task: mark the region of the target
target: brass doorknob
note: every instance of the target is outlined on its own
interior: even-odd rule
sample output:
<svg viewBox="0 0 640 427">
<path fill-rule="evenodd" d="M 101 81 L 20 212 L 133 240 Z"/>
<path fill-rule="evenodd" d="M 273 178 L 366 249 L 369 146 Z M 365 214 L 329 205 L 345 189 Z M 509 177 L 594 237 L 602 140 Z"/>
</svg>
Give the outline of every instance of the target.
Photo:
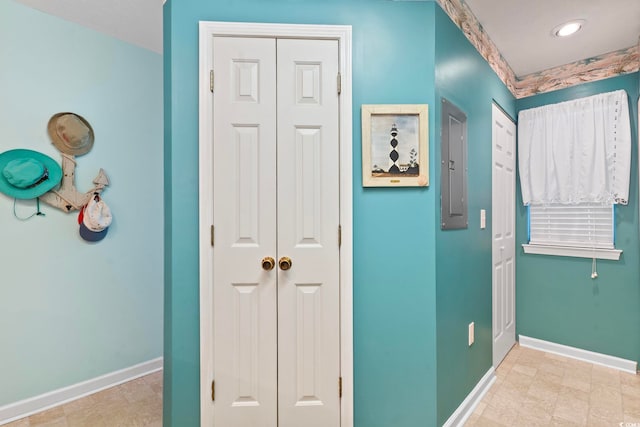
<svg viewBox="0 0 640 427">
<path fill-rule="evenodd" d="M 290 258 L 288 257 L 281 257 L 279 261 L 279 265 L 280 269 L 285 271 L 290 269 L 292 265 L 292 262 Z"/>
<path fill-rule="evenodd" d="M 261 263 L 262 267 L 265 271 L 269 271 L 272 270 L 275 266 L 275 262 L 274 258 L 270 257 L 266 257 L 262 259 Z"/>
</svg>

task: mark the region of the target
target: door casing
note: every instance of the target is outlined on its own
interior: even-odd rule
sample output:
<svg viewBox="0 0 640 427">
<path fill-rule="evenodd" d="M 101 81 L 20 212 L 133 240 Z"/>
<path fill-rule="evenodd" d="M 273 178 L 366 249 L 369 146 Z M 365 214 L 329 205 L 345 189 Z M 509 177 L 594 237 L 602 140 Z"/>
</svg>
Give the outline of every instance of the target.
<svg viewBox="0 0 640 427">
<path fill-rule="evenodd" d="M 213 290 L 211 285 L 213 280 L 212 259 L 213 194 L 213 172 L 211 167 L 213 156 L 213 124 L 213 100 L 211 88 L 213 53 L 213 36 L 296 38 L 303 39 L 321 38 L 339 40 L 339 66 L 342 83 L 339 103 L 340 119 L 340 221 L 341 227 L 340 268 L 340 339 L 341 353 L 340 357 L 342 381 L 341 427 L 353 427 L 353 237 L 352 204 L 352 117 L 351 26 L 283 24 L 239 23 L 201 21 L 199 27 L 199 262 L 200 284 L 200 391 L 201 425 L 212 426 L 214 406 L 211 397 L 211 382 L 213 378 L 212 326 L 213 322 L 212 304 Z"/>
</svg>

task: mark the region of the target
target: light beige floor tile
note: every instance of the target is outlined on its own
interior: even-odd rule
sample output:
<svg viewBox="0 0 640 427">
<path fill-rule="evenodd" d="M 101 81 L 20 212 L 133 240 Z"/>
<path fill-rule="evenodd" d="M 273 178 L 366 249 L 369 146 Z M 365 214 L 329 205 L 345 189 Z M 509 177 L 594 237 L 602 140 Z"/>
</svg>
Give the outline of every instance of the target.
<svg viewBox="0 0 640 427">
<path fill-rule="evenodd" d="M 474 427 L 477 421 L 480 417 L 480 415 L 479 415 L 474 412 L 466 421 L 464 425 L 464 427 Z"/>
<path fill-rule="evenodd" d="M 137 427 L 143 427 L 145 424 L 136 416 L 134 411 L 132 411 L 127 408 L 121 408 L 116 411 L 111 413 L 107 416 L 105 416 L 105 419 L 108 419 L 108 425 L 110 426 L 114 425 L 118 426 Z"/>
<path fill-rule="evenodd" d="M 559 377 L 561 383 L 561 380 L 564 375 L 565 368 L 559 363 L 553 360 L 550 360 L 542 363 L 537 367 L 538 371 L 544 374 L 555 377 Z"/>
<path fill-rule="evenodd" d="M 489 419 L 483 416 L 482 416 L 475 422 L 474 427 L 511 427 L 507 424 L 506 424 Z"/>
<path fill-rule="evenodd" d="M 30 426 L 34 427 L 36 426 L 41 427 L 39 426 L 49 425 L 52 423 L 59 422 L 59 420 L 65 418 L 65 414 L 62 407 L 56 407 L 40 413 L 30 416 L 29 419 Z"/>
<path fill-rule="evenodd" d="M 621 379 L 620 378 L 620 372 L 614 369 L 604 367 L 596 365 L 593 366 L 592 373 L 592 383 L 597 384 L 606 385 L 612 387 L 619 387 Z"/>
<path fill-rule="evenodd" d="M 533 381 L 533 376 L 518 372 L 519 371 L 512 370 L 506 377 L 505 381 L 513 385 L 520 390 L 524 389 L 524 392 L 526 392 Z"/>
<path fill-rule="evenodd" d="M 516 420 L 515 426 L 540 427 L 548 427 L 550 423 L 550 416 L 544 413 L 544 417 L 533 417 L 527 414 L 520 414 Z"/>
<path fill-rule="evenodd" d="M 573 360 L 568 360 L 568 365 L 567 369 L 572 370 L 588 371 L 590 374 L 592 370 L 594 365 L 591 363 L 584 361 L 572 359 Z"/>
<path fill-rule="evenodd" d="M 625 413 L 634 414 L 640 416 L 640 398 L 636 398 L 636 397 L 623 394 L 622 398 L 623 406 L 623 410 Z"/>
<path fill-rule="evenodd" d="M 544 355 L 546 358 L 556 360 L 560 362 L 565 363 L 567 359 L 566 357 L 552 353 L 544 353 Z"/>
<path fill-rule="evenodd" d="M 44 427 L 69 427 L 66 418 L 57 418 L 59 419 L 51 420 L 50 421 L 40 424 L 31 424 L 31 426 Z"/>
<path fill-rule="evenodd" d="M 590 405 L 593 407 L 600 407 L 611 408 L 621 412 L 622 409 L 622 396 L 620 388 L 610 387 L 610 386 L 594 383 L 590 393 Z"/>
<path fill-rule="evenodd" d="M 1 427 L 30 427 L 30 424 L 28 418 L 24 418 L 25 419 L 18 420 L 4 425 Z"/>
<path fill-rule="evenodd" d="M 139 401 L 144 400 L 151 398 L 157 400 L 156 393 L 151 386 L 147 384 L 144 380 L 137 380 L 129 383 L 123 384 L 121 389 L 122 393 L 126 400 L 130 403 L 135 403 Z"/>
<path fill-rule="evenodd" d="M 503 377 L 511 371 L 513 365 L 507 365 L 501 364 L 496 370 L 496 375 Z"/>
<path fill-rule="evenodd" d="M 530 426 L 548 426 L 551 420 L 551 414 L 555 404 L 529 396 L 524 401 L 519 410 L 519 415 L 515 425 Z"/>
<path fill-rule="evenodd" d="M 532 396 L 527 396 L 524 401 L 520 409 L 520 413 L 527 413 L 536 414 L 541 413 L 552 414 L 556 404 L 556 401 L 550 401 L 542 399 L 537 398 Z"/>
<path fill-rule="evenodd" d="M 550 382 L 540 379 L 536 376 L 528 391 L 528 395 L 529 395 L 548 402 L 555 402 L 557 398 L 562 387 L 561 385 Z"/>
<path fill-rule="evenodd" d="M 640 399 L 640 384 L 636 385 L 621 383 L 621 390 L 623 395 L 626 395 L 635 397 Z"/>
<path fill-rule="evenodd" d="M 536 375 L 537 372 L 537 368 L 517 363 L 513 366 L 512 370 L 519 373 L 532 377 Z"/>
<path fill-rule="evenodd" d="M 145 423 L 149 423 L 163 419 L 162 418 L 162 402 L 154 397 L 153 397 L 138 401 L 134 408 L 130 411 L 130 416 L 131 414 L 135 420 L 141 421 Z"/>
<path fill-rule="evenodd" d="M 552 417 L 552 418 L 549 425 L 553 427 L 585 427 L 587 423 L 579 423 L 566 420 L 562 419 L 563 418 Z"/>
<path fill-rule="evenodd" d="M 473 414 L 480 416 L 484 410 L 487 406 L 487 403 L 483 400 L 480 402 L 479 402 L 475 409 L 474 408 Z"/>
<path fill-rule="evenodd" d="M 517 411 L 522 401 L 525 397 L 525 394 L 520 390 L 509 384 L 506 384 L 496 391 L 483 412 L 483 415 L 486 415 L 486 411 L 490 408 L 502 410 L 503 409 L 508 409 Z"/>
<path fill-rule="evenodd" d="M 98 427 L 107 427 L 107 420 L 104 419 L 104 415 L 99 413 L 87 414 L 75 413 L 67 417 L 67 422 L 69 427 L 83 427 L 87 426 Z"/>
<path fill-rule="evenodd" d="M 553 426 L 599 426 L 618 427 L 621 422 L 640 422 L 640 376 L 620 372 L 615 370 L 517 346 L 504 358 L 510 362 L 503 368 L 496 371 L 497 380 L 483 399 L 482 403 L 487 404 L 481 414 L 475 413 L 472 426 L 495 426 L 518 427 Z"/>
<path fill-rule="evenodd" d="M 559 395 L 553 414 L 553 417 L 566 420 L 578 424 L 584 424 L 587 422 L 589 410 L 589 402 L 566 393 L 563 393 Z"/>
<path fill-rule="evenodd" d="M 624 413 L 623 416 L 623 421 L 626 423 L 631 424 L 635 424 L 633 423 L 640 425 L 640 415 Z M 627 427 L 631 427 L 633 426 L 629 426 Z M 632 427 L 636 427 L 638 426 L 634 426 Z"/>
<path fill-rule="evenodd" d="M 535 379 L 547 382 L 547 383 L 557 385 L 558 387 L 562 385 L 562 383 L 564 376 L 562 375 L 557 375 L 549 371 L 539 370 L 538 371 L 535 378 Z"/>
<path fill-rule="evenodd" d="M 517 364 L 530 367 L 537 369 L 538 369 L 541 364 L 545 361 L 545 359 L 541 357 L 533 357 L 529 355 L 523 355 L 517 359 Z"/>
<path fill-rule="evenodd" d="M 512 406 L 508 405 L 497 407 L 490 405 L 483 411 L 483 414 L 480 419 L 484 419 L 489 420 L 493 422 L 502 424 L 506 426 L 515 426 L 518 416 L 518 409 Z"/>
<path fill-rule="evenodd" d="M 2 427 L 162 427 L 162 376 L 160 372 L 110 388 L 86 397 L 9 424 Z"/>
<path fill-rule="evenodd" d="M 562 380 L 562 385 L 582 392 L 589 393 L 591 390 L 591 383 L 590 378 L 580 378 L 576 376 L 570 374 L 564 376 Z"/>
<path fill-rule="evenodd" d="M 588 404 L 590 401 L 590 397 L 591 397 L 590 393 L 571 388 L 572 387 L 562 386 L 561 391 L 560 389 L 559 397 L 564 396 L 569 396 L 576 399 L 582 400 Z"/>
<path fill-rule="evenodd" d="M 148 385 L 154 390 L 154 392 L 161 394 L 162 393 L 163 381 L 163 375 L 162 371 L 160 371 L 143 377 Z"/>
<path fill-rule="evenodd" d="M 618 427 L 621 421 L 609 419 L 600 418 L 596 416 L 590 415 L 588 419 L 587 426 L 588 427 Z"/>
<path fill-rule="evenodd" d="M 598 418 L 607 421 L 611 423 L 618 423 L 622 421 L 624 417 L 623 412 L 621 409 L 603 406 L 589 406 L 589 418 Z"/>
<path fill-rule="evenodd" d="M 640 375 L 638 374 L 633 374 L 625 372 L 621 372 L 620 374 L 620 378 L 621 384 L 626 384 L 640 387 Z"/>
<path fill-rule="evenodd" d="M 80 411 L 84 411 L 89 409 L 95 406 L 97 401 L 96 400 L 95 393 L 94 395 L 90 395 L 80 399 L 67 403 L 62 406 L 64 412 L 67 416 L 73 413 Z"/>
</svg>

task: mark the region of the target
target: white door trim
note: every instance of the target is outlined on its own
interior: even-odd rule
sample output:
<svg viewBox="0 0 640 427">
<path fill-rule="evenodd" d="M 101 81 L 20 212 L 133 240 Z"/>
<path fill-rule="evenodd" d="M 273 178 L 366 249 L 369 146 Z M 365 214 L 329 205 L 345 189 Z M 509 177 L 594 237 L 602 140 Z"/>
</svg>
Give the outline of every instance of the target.
<svg viewBox="0 0 640 427">
<path fill-rule="evenodd" d="M 342 233 L 342 241 L 340 253 L 340 269 L 341 293 L 340 297 L 341 371 L 342 376 L 341 427 L 353 427 L 353 242 L 352 209 L 352 74 L 351 66 L 352 48 L 351 26 L 213 22 L 201 21 L 199 25 L 199 262 L 200 284 L 200 387 L 201 425 L 212 426 L 214 407 L 211 400 L 211 382 L 213 375 L 212 339 L 213 335 L 213 315 L 211 311 L 213 270 L 211 260 L 213 249 L 211 245 L 211 227 L 213 223 L 213 202 L 210 197 L 213 192 L 213 174 L 210 166 L 213 158 L 212 144 L 213 132 L 211 120 L 213 116 L 213 100 L 210 89 L 210 73 L 213 61 L 212 36 L 245 36 L 260 37 L 333 39 L 339 41 L 340 51 L 339 65 L 342 78 L 342 89 L 340 100 L 340 215 Z"/>
</svg>

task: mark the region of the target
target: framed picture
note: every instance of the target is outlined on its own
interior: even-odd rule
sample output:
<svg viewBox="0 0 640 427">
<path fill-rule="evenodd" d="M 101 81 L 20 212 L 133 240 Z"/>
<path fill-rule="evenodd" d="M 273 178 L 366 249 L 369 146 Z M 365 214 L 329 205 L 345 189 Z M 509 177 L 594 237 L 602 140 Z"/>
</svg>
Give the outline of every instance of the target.
<svg viewBox="0 0 640 427">
<path fill-rule="evenodd" d="M 428 104 L 413 104 L 411 105 L 362 105 L 362 156 L 363 186 L 367 187 L 396 186 L 429 186 L 428 155 Z"/>
</svg>

